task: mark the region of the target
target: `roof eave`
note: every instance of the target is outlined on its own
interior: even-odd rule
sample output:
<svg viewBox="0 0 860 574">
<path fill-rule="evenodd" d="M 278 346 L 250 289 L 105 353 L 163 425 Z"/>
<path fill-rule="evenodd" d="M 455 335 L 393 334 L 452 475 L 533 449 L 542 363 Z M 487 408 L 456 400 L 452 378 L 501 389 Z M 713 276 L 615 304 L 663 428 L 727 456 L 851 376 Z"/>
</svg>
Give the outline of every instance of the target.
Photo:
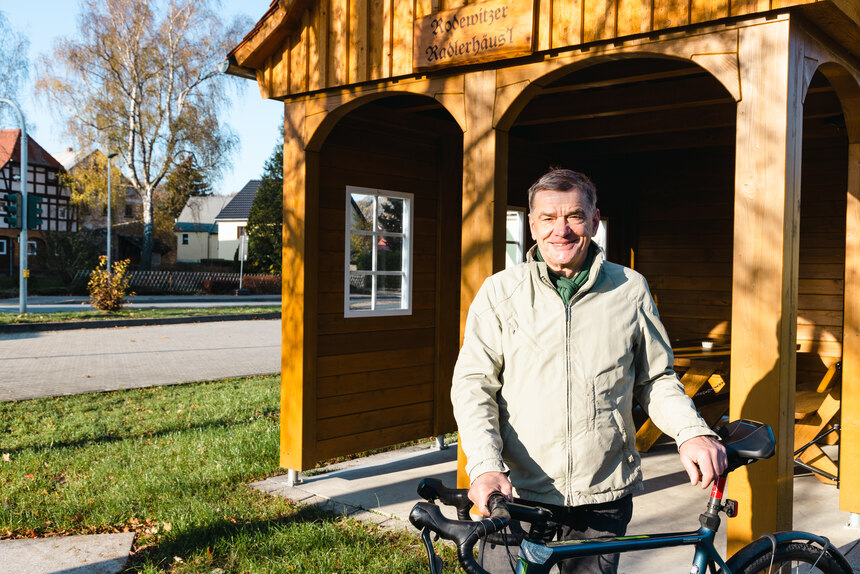
<svg viewBox="0 0 860 574">
<path fill-rule="evenodd" d="M 273 0 L 268 11 L 248 34 L 243 38 L 242 42 L 230 51 L 226 60 L 234 62 L 237 67 L 252 70 L 257 70 L 263 65 L 267 57 L 271 55 L 282 43 L 285 38 L 293 31 L 296 25 L 301 23 L 301 16 L 313 0 Z M 248 77 L 240 74 L 231 74 L 241 77 Z"/>
</svg>

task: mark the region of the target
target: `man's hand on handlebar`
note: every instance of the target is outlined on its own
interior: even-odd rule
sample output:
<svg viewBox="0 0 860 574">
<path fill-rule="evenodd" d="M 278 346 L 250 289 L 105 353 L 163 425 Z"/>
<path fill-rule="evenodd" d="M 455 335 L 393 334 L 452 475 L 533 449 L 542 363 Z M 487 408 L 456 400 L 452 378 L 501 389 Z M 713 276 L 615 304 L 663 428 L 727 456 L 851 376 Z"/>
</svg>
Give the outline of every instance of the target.
<svg viewBox="0 0 860 574">
<path fill-rule="evenodd" d="M 709 487 L 710 483 L 723 473 L 727 467 L 727 458 L 725 448 L 720 442 L 708 436 L 697 436 L 682 443 L 679 448 L 681 462 L 688 474 L 692 485 L 696 485 L 700 480 L 702 489 Z"/>
<path fill-rule="evenodd" d="M 490 495 L 495 492 L 501 493 L 508 501 L 512 501 L 512 485 L 506 474 L 501 472 L 487 472 L 480 475 L 472 482 L 468 492 L 469 499 L 476 505 L 483 516 L 489 516 L 490 513 L 487 507 L 487 502 Z"/>
</svg>

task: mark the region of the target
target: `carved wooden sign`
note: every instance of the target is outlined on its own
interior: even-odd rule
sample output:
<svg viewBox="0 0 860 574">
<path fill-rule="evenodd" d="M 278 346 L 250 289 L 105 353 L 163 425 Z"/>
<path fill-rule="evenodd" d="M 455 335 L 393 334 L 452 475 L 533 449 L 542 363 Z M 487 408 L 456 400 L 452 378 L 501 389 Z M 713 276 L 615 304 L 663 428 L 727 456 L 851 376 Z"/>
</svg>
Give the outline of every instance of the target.
<svg viewBox="0 0 860 574">
<path fill-rule="evenodd" d="M 533 50 L 533 2 L 512 2 L 499 0 L 490 1 L 467 5 L 457 9 L 438 12 L 414 21 L 413 68 L 418 71 L 472 63 L 477 63 L 530 54 Z"/>
</svg>

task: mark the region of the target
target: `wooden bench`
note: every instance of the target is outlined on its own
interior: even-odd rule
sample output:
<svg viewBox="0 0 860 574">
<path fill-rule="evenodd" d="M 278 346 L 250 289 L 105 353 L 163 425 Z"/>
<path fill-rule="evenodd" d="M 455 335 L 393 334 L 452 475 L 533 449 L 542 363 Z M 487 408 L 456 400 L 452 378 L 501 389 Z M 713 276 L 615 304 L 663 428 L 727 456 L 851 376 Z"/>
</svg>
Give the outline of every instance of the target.
<svg viewBox="0 0 860 574">
<path fill-rule="evenodd" d="M 795 398 L 795 433 L 794 446 L 796 463 L 812 472 L 823 483 L 838 484 L 838 463 L 822 450 L 819 443 L 825 438 L 838 431 L 838 417 L 840 412 L 841 374 L 841 363 L 837 362 L 830 366 L 817 386 L 798 386 Z"/>
</svg>

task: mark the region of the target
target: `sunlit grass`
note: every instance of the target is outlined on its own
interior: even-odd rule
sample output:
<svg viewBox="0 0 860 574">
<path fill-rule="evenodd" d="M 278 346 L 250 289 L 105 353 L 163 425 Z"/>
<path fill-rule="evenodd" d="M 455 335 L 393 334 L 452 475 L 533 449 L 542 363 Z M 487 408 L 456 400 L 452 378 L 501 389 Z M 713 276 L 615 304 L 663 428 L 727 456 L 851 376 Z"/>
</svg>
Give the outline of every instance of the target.
<svg viewBox="0 0 860 574">
<path fill-rule="evenodd" d="M 254 314 L 280 312 L 280 305 L 261 306 L 198 307 L 156 308 L 128 308 L 115 312 L 104 312 L 96 310 L 90 310 L 50 313 L 34 313 L 20 314 L 12 312 L 0 312 L 0 325 L 5 324 L 36 323 L 125 319 L 140 319 L 182 317 L 211 316 L 237 314 Z"/>
<path fill-rule="evenodd" d="M 128 566 L 130 572 L 211 572 L 219 567 L 225 572 L 426 572 L 424 553 L 417 537 L 385 531 L 313 509 L 299 507 L 283 499 L 258 492 L 247 483 L 284 472 L 277 467 L 279 382 L 276 375 L 27 401 L 0 403 L 0 537 L 17 537 L 135 531 L 135 553 Z"/>
</svg>

